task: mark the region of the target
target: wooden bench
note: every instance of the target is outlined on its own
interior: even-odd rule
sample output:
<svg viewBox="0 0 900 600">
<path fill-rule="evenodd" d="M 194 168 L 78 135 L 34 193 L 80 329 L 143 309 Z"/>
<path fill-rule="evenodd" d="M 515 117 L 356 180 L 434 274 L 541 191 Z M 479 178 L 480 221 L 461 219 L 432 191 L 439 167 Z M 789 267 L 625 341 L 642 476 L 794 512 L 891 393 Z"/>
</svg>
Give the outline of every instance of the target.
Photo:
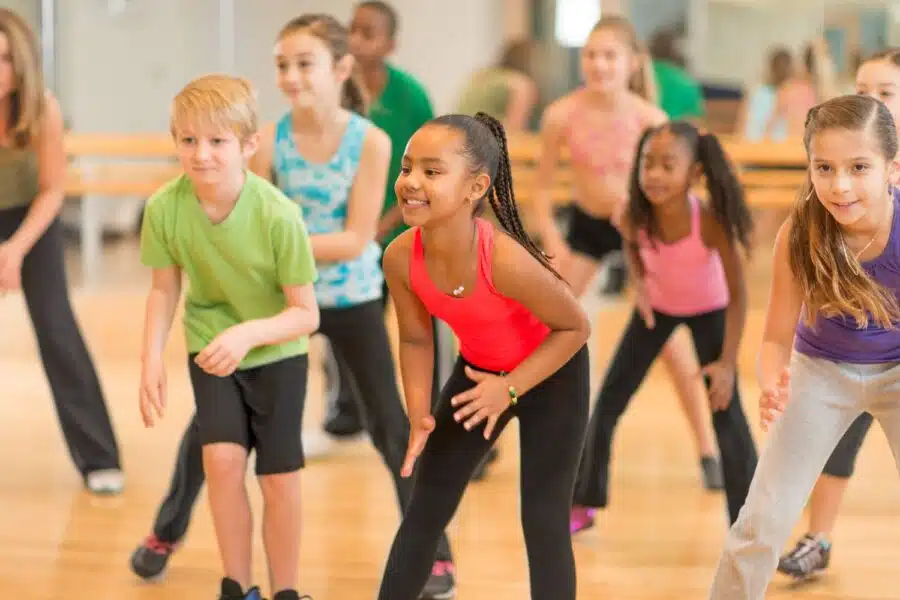
<svg viewBox="0 0 900 600">
<path fill-rule="evenodd" d="M 102 251 L 102 234 L 97 202 L 102 198 L 148 197 L 163 184 L 181 172 L 176 160 L 174 145 L 169 134 L 155 132 L 143 134 L 70 134 L 65 139 L 66 149 L 72 163 L 67 178 L 67 195 L 83 197 L 81 222 L 82 260 L 86 277 L 91 278 L 98 272 Z M 806 156 L 801 141 L 751 143 L 723 136 L 723 145 L 730 158 L 739 169 L 741 179 L 747 190 L 748 204 L 761 209 L 784 209 L 791 205 L 805 177 Z M 530 133 L 509 136 L 508 145 L 512 175 L 518 201 L 525 207 L 534 201 L 534 192 L 537 188 L 537 168 L 541 150 L 539 136 Z M 555 172 L 551 190 L 551 199 L 556 206 L 567 206 L 573 198 L 573 176 L 567 152 L 563 149 Z"/>
</svg>

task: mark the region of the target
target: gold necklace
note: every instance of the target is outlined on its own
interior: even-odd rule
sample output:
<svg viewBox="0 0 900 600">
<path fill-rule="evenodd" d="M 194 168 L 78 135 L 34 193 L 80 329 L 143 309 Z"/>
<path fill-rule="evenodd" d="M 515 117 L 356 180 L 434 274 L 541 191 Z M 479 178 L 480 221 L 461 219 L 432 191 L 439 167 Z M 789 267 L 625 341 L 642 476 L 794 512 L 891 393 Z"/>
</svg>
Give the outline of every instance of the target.
<svg viewBox="0 0 900 600">
<path fill-rule="evenodd" d="M 855 258 L 858 260 L 863 253 L 873 244 L 877 237 L 880 232 L 881 227 L 887 217 L 883 217 L 881 223 L 876 227 L 875 232 L 872 237 L 868 242 L 859 252 L 855 253 Z M 842 232 L 842 238 L 846 247 L 850 248 L 847 244 L 846 239 Z M 892 209 L 892 203 L 888 208 L 888 212 L 890 213 Z M 893 202 L 893 199 L 890 201 Z"/>
</svg>

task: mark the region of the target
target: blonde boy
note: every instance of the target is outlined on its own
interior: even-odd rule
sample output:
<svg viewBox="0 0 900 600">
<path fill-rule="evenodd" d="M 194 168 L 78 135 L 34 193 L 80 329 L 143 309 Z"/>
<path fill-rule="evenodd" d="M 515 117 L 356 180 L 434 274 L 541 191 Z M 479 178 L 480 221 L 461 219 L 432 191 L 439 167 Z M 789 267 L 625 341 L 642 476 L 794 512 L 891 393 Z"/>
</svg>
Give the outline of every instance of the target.
<svg viewBox="0 0 900 600">
<path fill-rule="evenodd" d="M 152 269 L 152 286 L 147 300 L 139 408 L 146 426 L 153 426 L 165 411 L 166 393 L 163 351 L 181 291 L 182 272 L 189 280 L 183 320 L 211 511 L 225 575 L 221 584 L 221 600 L 260 599 L 260 588 L 251 585 L 252 518 L 244 482 L 248 453 L 256 449 L 256 470 L 264 498 L 263 533 L 274 600 L 294 600 L 299 558 L 299 470 L 305 465 L 300 435 L 306 383 L 308 335 L 318 328 L 319 314 L 313 290 L 316 272 L 307 232 L 299 208 L 272 185 L 247 169 L 247 161 L 258 148 L 257 109 L 253 89 L 244 79 L 212 74 L 191 82 L 173 99 L 171 129 L 184 174 L 161 188 L 147 203 L 141 234 L 141 261 Z"/>
</svg>

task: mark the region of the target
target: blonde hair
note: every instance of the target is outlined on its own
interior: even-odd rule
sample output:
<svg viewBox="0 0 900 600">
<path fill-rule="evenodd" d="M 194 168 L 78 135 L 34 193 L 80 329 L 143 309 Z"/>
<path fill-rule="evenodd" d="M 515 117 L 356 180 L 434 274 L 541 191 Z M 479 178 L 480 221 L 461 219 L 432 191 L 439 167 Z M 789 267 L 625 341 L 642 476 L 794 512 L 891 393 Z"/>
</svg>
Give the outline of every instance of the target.
<svg viewBox="0 0 900 600">
<path fill-rule="evenodd" d="M 8 48 L 11 58 L 14 82 L 10 98 L 11 112 L 8 133 L 15 147 L 24 148 L 31 146 L 39 134 L 46 104 L 45 89 L 38 45 L 34 34 L 26 22 L 16 13 L 8 9 L 0 8 L 0 33 L 6 37 Z"/>
<path fill-rule="evenodd" d="M 603 16 L 591 30 L 591 34 L 604 29 L 611 29 L 623 35 L 626 44 L 639 59 L 639 66 L 629 80 L 629 90 L 651 103 L 656 104 L 658 99 L 657 87 L 649 53 L 640 41 L 634 28 L 628 19 L 619 15 Z"/>
<path fill-rule="evenodd" d="M 176 95 L 173 101 L 170 125 L 172 136 L 187 124 L 210 128 L 220 131 L 231 131 L 243 143 L 258 131 L 258 108 L 255 90 L 247 79 L 221 74 L 211 74 L 192 80 Z"/>
<path fill-rule="evenodd" d="M 806 180 L 792 209 L 789 242 L 790 267 L 802 290 L 805 301 L 804 321 L 811 326 L 818 312 L 829 318 L 844 315 L 853 318 L 860 328 L 866 328 L 871 320 L 881 327 L 888 328 L 900 317 L 896 295 L 873 280 L 847 245 L 839 225 L 818 199 L 808 169 Z M 897 132 L 890 113 L 884 104 L 867 96 L 849 95 L 835 98 L 815 106 L 809 111 L 803 138 L 808 157 L 812 140 L 817 134 L 830 129 L 871 132 L 876 138 L 885 160 L 893 160 L 898 150 Z"/>
<path fill-rule="evenodd" d="M 333 61 L 337 62 L 350 54 L 348 29 L 331 15 L 315 13 L 309 13 L 293 19 L 286 24 L 278 34 L 278 41 L 289 35 L 302 31 L 307 31 L 324 42 L 331 52 Z M 341 93 L 341 106 L 362 116 L 366 116 L 369 108 L 369 98 L 359 72 L 358 65 L 354 64 L 353 71 L 344 83 Z"/>
</svg>

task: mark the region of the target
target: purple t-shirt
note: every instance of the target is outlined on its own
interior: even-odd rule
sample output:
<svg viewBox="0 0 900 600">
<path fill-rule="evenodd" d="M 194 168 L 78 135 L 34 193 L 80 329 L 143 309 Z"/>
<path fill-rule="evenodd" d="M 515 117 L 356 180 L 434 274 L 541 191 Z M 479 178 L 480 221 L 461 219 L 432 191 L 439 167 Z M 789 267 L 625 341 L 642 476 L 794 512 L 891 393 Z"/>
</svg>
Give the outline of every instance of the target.
<svg viewBox="0 0 900 600">
<path fill-rule="evenodd" d="M 800 321 L 796 329 L 794 350 L 808 356 L 838 362 L 864 364 L 900 362 L 900 324 L 896 324 L 894 329 L 885 329 L 871 322 L 867 328 L 860 329 L 854 319 L 844 316 L 825 318 L 819 315 L 813 327 L 809 327 Z M 863 268 L 879 283 L 900 296 L 900 232 L 898 226 L 900 219 L 900 192 L 894 190 L 895 207 L 889 240 L 882 254 L 872 260 L 861 263 Z"/>
</svg>

